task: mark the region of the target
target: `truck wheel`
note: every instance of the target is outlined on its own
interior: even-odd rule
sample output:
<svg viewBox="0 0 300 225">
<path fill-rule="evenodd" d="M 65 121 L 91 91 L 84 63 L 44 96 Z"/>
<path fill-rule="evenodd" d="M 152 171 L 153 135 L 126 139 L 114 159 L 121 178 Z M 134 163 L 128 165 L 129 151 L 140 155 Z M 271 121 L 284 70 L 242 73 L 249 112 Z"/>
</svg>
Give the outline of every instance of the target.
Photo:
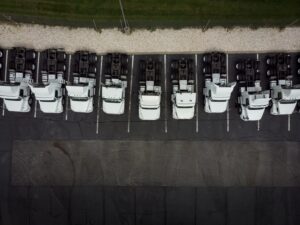
<svg viewBox="0 0 300 225">
<path fill-rule="evenodd" d="M 144 60 L 141 60 L 139 66 L 141 71 L 144 71 L 146 67 L 146 64 Z"/>
<path fill-rule="evenodd" d="M 3 57 L 3 53 L 0 49 L 0 58 L 2 58 Z"/>
<path fill-rule="evenodd" d="M 31 96 L 28 100 L 28 104 L 31 106 L 33 102 L 33 101 Z"/>
<path fill-rule="evenodd" d="M 202 59 L 203 61 L 203 62 L 207 63 L 211 63 L 211 54 L 204 54 Z"/>
<path fill-rule="evenodd" d="M 128 57 L 128 55 L 122 54 L 121 57 L 121 63 L 123 64 L 127 64 L 129 60 Z"/>
<path fill-rule="evenodd" d="M 93 53 L 89 55 L 89 62 L 93 64 L 97 62 L 97 58 L 98 59 L 96 54 L 94 53 Z"/>
<path fill-rule="evenodd" d="M 57 55 L 57 60 L 61 62 L 64 62 L 66 58 L 66 53 L 64 52 L 58 52 Z"/>
<path fill-rule="evenodd" d="M 26 60 L 30 60 L 30 61 L 35 59 L 36 57 L 36 53 L 32 50 L 27 51 L 25 52 L 25 56 Z"/>
</svg>

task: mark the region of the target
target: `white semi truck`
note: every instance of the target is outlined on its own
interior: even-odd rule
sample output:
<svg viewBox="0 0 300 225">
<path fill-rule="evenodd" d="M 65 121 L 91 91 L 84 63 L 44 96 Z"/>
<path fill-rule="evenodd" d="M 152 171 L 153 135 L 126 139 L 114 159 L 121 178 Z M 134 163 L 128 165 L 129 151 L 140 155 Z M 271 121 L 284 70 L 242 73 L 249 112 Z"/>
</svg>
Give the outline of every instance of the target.
<svg viewBox="0 0 300 225">
<path fill-rule="evenodd" d="M 63 111 L 64 86 L 65 82 L 66 60 L 66 54 L 63 50 L 59 49 L 47 49 L 42 56 L 41 61 L 42 67 L 41 72 L 38 77 L 40 78 L 38 83 L 31 83 L 30 87 L 37 101 L 39 102 L 40 110 L 45 113 L 62 113 Z"/>
<path fill-rule="evenodd" d="M 4 101 L 5 107 L 8 111 L 15 112 L 28 112 L 32 109 L 30 106 L 32 102 L 31 93 L 29 85 L 33 80 L 33 73 L 36 67 L 35 63 L 36 57 L 36 53 L 34 50 L 30 50 L 23 48 L 14 48 L 9 51 L 8 61 L 8 78 L 0 82 L 0 96 Z M 4 74 L 6 78 L 7 74 Z"/>
<path fill-rule="evenodd" d="M 67 92 L 70 99 L 70 106 L 72 111 L 82 113 L 89 113 L 93 111 L 94 105 L 94 100 L 96 83 L 97 63 L 98 58 L 96 54 L 85 51 L 80 51 L 75 53 L 74 58 L 73 72 L 72 77 L 72 81 L 66 85 Z"/>
<path fill-rule="evenodd" d="M 190 59 L 182 58 L 182 59 L 171 61 L 171 73 L 172 93 L 171 97 L 172 105 L 172 113 L 173 119 L 193 119 L 195 112 L 196 98 L 195 85 L 194 62 Z"/>
<path fill-rule="evenodd" d="M 160 117 L 161 107 L 160 109 L 161 97 L 161 88 L 160 84 L 161 66 L 161 62 L 152 58 L 148 58 L 148 59 L 140 61 L 139 82 L 139 118 L 142 120 L 158 120 Z"/>
<path fill-rule="evenodd" d="M 293 82 L 293 76 L 291 70 L 291 55 L 283 53 L 276 54 L 270 55 L 266 57 L 267 71 L 267 76 L 269 77 L 270 91 L 271 96 L 272 100 L 271 109 L 271 115 L 288 115 L 292 114 L 295 110 L 298 100 L 300 100 L 300 84 L 294 85 Z"/>
<path fill-rule="evenodd" d="M 128 55 L 117 53 L 109 53 L 104 58 L 104 78 L 105 80 L 103 85 L 102 83 L 102 108 L 105 114 L 119 115 L 123 114 L 125 110 L 125 94 L 127 86 L 128 66 Z"/>
<path fill-rule="evenodd" d="M 242 60 L 236 63 L 237 79 L 239 88 L 238 103 L 239 114 L 241 119 L 245 121 L 257 121 L 261 120 L 265 110 L 269 105 L 270 97 L 269 90 L 262 90 L 260 78 L 260 62 L 252 59 L 248 59 L 246 60 Z"/>
<path fill-rule="evenodd" d="M 204 97 L 205 99 L 204 104 L 204 108 L 205 112 L 210 113 L 221 113 L 225 112 L 228 106 L 229 101 L 233 90 L 236 85 L 236 82 L 228 83 L 226 72 L 226 54 L 218 52 L 214 52 L 212 53 L 204 54 L 203 59 L 203 72 L 205 79 L 205 86 L 203 90 Z"/>
</svg>

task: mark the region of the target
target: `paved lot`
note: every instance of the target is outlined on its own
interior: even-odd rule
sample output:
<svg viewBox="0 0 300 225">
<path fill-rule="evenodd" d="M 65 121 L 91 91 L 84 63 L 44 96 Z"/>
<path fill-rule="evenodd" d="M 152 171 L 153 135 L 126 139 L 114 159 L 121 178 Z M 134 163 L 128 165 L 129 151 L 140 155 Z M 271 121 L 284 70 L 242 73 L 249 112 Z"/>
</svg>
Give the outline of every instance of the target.
<svg viewBox="0 0 300 225">
<path fill-rule="evenodd" d="M 146 58 L 148 55 L 133 55 L 129 57 L 129 64 L 128 87 L 126 90 L 126 100 L 125 113 L 120 116 L 114 116 L 103 114 L 101 100 L 97 95 L 95 98 L 95 107 L 93 113 L 87 114 L 74 113 L 70 109 L 68 98 L 66 99 L 63 113 L 58 115 L 45 114 L 40 111 L 38 104 L 34 103 L 31 112 L 23 114 L 16 113 L 12 113 L 2 109 L 2 117 L 0 117 L 0 125 L 7 130 L 7 128 L 11 129 L 15 139 L 94 139 L 121 139 L 184 140 L 256 140 L 299 141 L 300 121 L 300 114 L 296 113 L 291 116 L 271 116 L 268 108 L 260 122 L 245 122 L 240 119 L 235 106 L 237 100 L 238 88 L 235 88 L 231 98 L 229 108 L 226 113 L 218 114 L 209 114 L 204 112 L 203 107 L 203 97 L 202 92 L 204 84 L 204 80 L 202 72 L 202 54 L 193 54 L 189 55 L 152 55 L 162 62 L 163 68 L 161 80 L 162 91 L 161 114 L 160 120 L 156 121 L 141 121 L 138 117 L 138 71 L 139 61 Z M 196 73 L 196 90 L 198 94 L 195 117 L 191 120 L 179 121 L 172 119 L 172 107 L 170 99 L 171 93 L 171 87 L 169 70 L 170 62 L 181 57 L 193 59 L 195 63 Z M 251 58 L 257 58 L 261 60 L 261 79 L 263 88 L 268 88 L 268 83 L 265 73 L 265 67 L 264 60 L 267 54 L 252 54 L 228 54 L 228 77 L 229 81 L 235 81 L 235 62 L 240 59 Z M 101 94 L 99 87 L 100 80 L 104 83 L 103 68 L 103 57 L 100 56 L 97 64 L 98 68 L 96 93 Z M 68 55 L 67 62 L 66 80 L 71 80 L 73 63 L 72 55 Z M 296 73 L 296 53 L 292 53 L 292 65 L 293 73 Z M 37 60 L 40 65 L 45 53 L 40 53 Z M 294 75 L 295 83 L 300 83 L 300 77 Z M 31 127 L 27 132 L 22 132 L 23 127 Z M 4 75 L 5 67 L 1 72 L 3 80 L 7 79 Z M 36 73 L 35 79 L 38 83 L 38 77 Z"/>
<path fill-rule="evenodd" d="M 237 89 L 233 93 L 228 112 L 221 114 L 206 114 L 203 109 L 202 89 L 204 82 L 202 74 L 201 54 L 192 54 L 183 56 L 194 59 L 197 70 L 197 90 L 199 94 L 195 119 L 188 121 L 175 121 L 171 117 L 169 70 L 169 62 L 183 55 L 154 55 L 163 62 L 162 86 L 163 90 L 161 117 L 159 121 L 151 122 L 139 121 L 138 116 L 137 64 L 147 55 L 137 55 L 130 57 L 130 68 L 129 72 L 125 114 L 121 116 L 108 116 L 103 113 L 100 99 L 96 97 L 94 113 L 86 115 L 72 112 L 67 104 L 62 115 L 48 115 L 41 112 L 38 105 L 34 104 L 30 113 L 13 113 L 3 110 L 0 119 L 0 224 L 138 224 L 292 224 L 300 224 L 299 146 L 300 136 L 300 113 L 295 113 L 290 118 L 286 116 L 280 117 L 271 116 L 267 109 L 261 122 L 243 122 L 239 117 L 235 108 Z M 235 80 L 234 64 L 236 60 L 248 57 L 264 58 L 265 54 L 249 54 L 228 54 L 228 75 L 230 82 Z M 137 145 L 135 141 L 126 145 L 100 146 L 101 140 L 114 140 L 155 141 Z M 103 78 L 101 69 L 103 58 L 99 57 L 96 92 L 99 93 L 99 84 Z M 48 141 L 55 141 L 66 146 L 67 151 L 52 150 Z M 72 73 L 72 56 L 68 56 L 67 81 Z M 203 174 L 197 175 L 196 166 L 204 166 Z M 179 140 L 181 144 L 177 148 L 173 146 L 171 140 Z M 262 74 L 262 84 L 267 88 L 268 84 L 267 80 Z M 2 80 L 5 79 L 5 67 L 0 71 Z M 68 141 L 91 140 L 86 146 L 83 142 L 70 142 Z M 135 168 L 131 178 L 126 177 L 131 169 Z M 217 172 L 226 171 L 227 179 Z M 75 171 L 77 175 L 76 179 L 69 175 Z M 79 151 L 71 150 L 74 146 L 78 146 Z M 262 63 L 261 70 L 264 75 L 265 67 Z M 144 149 L 149 145 L 154 151 Z M 299 77 L 295 77 L 295 82 L 300 82 Z M 25 148 L 21 146 L 29 140 Z M 216 141 L 222 141 L 219 146 Z M 204 174 L 210 174 L 208 179 Z M 113 151 L 114 148 L 122 152 Z M 135 159 L 135 163 L 129 164 Z"/>
</svg>

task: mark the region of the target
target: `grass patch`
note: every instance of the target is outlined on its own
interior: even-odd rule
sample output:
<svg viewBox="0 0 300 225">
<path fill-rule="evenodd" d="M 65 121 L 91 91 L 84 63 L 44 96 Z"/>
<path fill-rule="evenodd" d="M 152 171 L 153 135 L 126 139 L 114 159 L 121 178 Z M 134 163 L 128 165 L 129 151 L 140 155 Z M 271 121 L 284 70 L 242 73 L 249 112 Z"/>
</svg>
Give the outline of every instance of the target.
<svg viewBox="0 0 300 225">
<path fill-rule="evenodd" d="M 189 26 L 193 27 L 214 26 L 222 26 L 226 27 L 237 26 L 247 26 L 251 27 L 264 26 L 275 26 L 280 27 L 288 25 L 300 25 L 300 0 L 123 0 L 126 16 L 130 26 L 135 27 L 155 28 L 156 27 L 172 27 L 177 28 Z M 113 27 L 120 26 L 121 13 L 118 0 L 18 0 L 0 0 L 0 20 L 12 20 L 18 22 L 36 23 L 54 25 L 82 26 L 93 27 L 95 22 L 98 27 Z"/>
</svg>

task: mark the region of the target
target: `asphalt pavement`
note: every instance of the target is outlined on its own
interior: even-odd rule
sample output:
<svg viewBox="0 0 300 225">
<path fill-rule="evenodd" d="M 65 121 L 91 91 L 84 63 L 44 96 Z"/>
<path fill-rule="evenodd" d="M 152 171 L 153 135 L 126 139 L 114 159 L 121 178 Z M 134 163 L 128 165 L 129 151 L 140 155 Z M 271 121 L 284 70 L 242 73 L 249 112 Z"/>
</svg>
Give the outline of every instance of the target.
<svg viewBox="0 0 300 225">
<path fill-rule="evenodd" d="M 138 117 L 138 64 L 141 59 L 145 59 L 149 55 L 129 55 L 129 71 L 127 83 L 125 113 L 120 116 L 107 115 L 102 110 L 101 98 L 95 97 L 94 111 L 89 114 L 73 113 L 66 100 L 63 113 L 58 115 L 45 114 L 40 111 L 38 104 L 34 101 L 30 113 L 12 113 L 2 108 L 0 119 L 0 224 L 104 224 L 108 225 L 127 224 L 252 224 L 300 224 L 299 146 L 300 136 L 300 114 L 296 112 L 290 116 L 271 116 L 268 108 L 260 122 L 245 122 L 240 119 L 236 107 L 237 89 L 233 91 L 228 110 L 221 114 L 209 114 L 204 112 L 202 92 L 204 81 L 202 71 L 202 53 L 185 55 L 173 54 L 152 56 L 161 61 L 163 66 L 161 77 L 162 93 L 161 116 L 159 121 L 141 121 Z M 170 98 L 171 88 L 169 73 L 170 61 L 186 56 L 194 60 L 196 71 L 196 88 L 198 95 L 195 117 L 191 120 L 180 121 L 172 119 Z M 235 81 L 235 62 L 240 59 L 247 58 L 265 59 L 267 53 L 229 53 L 228 58 L 228 81 Z M 101 94 L 98 87 L 103 80 L 103 57 L 99 56 L 97 64 L 97 82 L 96 93 Z M 67 62 L 66 81 L 71 79 L 73 62 L 72 55 L 68 53 Z M 265 75 L 265 64 L 261 62 L 261 79 L 263 88 L 268 88 L 268 82 Z M 296 75 L 296 53 L 292 53 L 292 71 Z M 0 71 L 2 81 L 6 79 L 4 67 Z M 300 84 L 300 77 L 295 75 L 294 82 Z M 60 145 L 65 146 L 66 151 L 58 150 Z M 56 149 L 51 148 L 56 141 Z M 76 176 L 70 175 L 75 172 Z"/>
</svg>

